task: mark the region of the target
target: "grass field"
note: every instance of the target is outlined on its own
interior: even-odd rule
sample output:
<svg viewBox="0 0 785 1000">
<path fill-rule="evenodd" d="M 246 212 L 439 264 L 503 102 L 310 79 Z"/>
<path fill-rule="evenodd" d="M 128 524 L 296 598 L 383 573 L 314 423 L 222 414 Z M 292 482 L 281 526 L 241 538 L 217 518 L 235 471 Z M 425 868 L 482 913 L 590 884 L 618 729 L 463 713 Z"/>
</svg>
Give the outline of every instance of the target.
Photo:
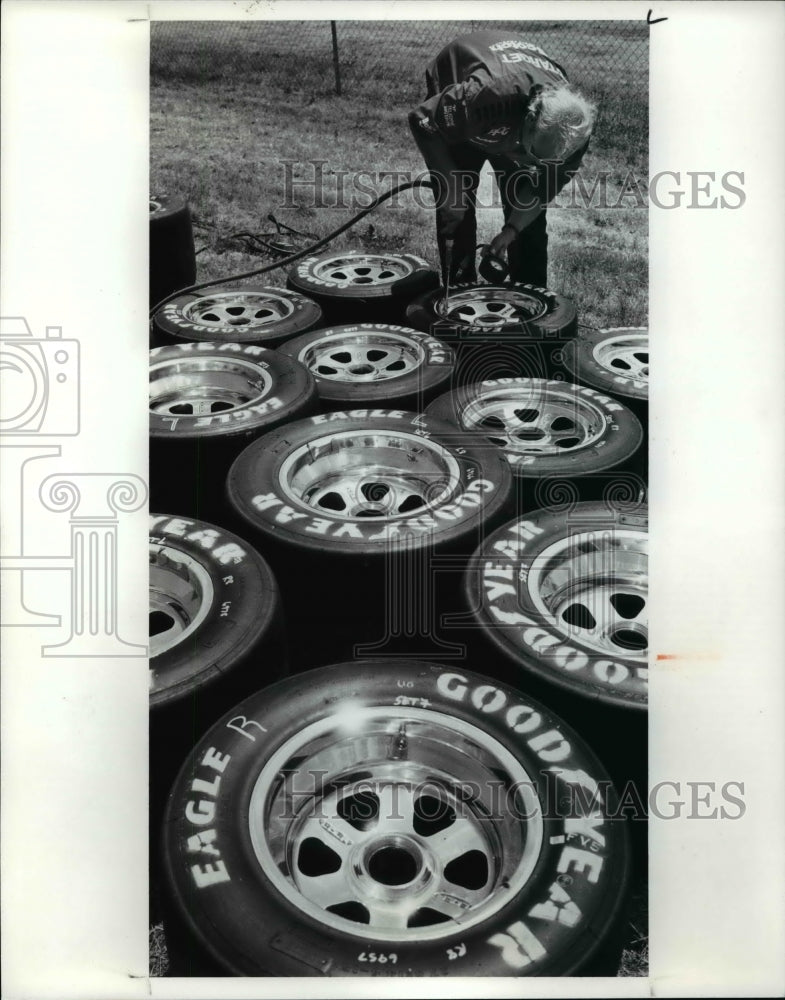
<svg viewBox="0 0 785 1000">
<path fill-rule="evenodd" d="M 195 221 L 198 280 L 210 280 L 264 265 L 272 259 L 247 253 L 226 238 L 237 232 L 270 232 L 269 211 L 289 227 L 323 236 L 349 219 L 368 199 L 352 205 L 352 176 L 372 174 L 375 193 L 388 189 L 392 181 L 378 177 L 386 171 L 416 177 L 424 167 L 407 128 L 406 112 L 423 97 L 423 67 L 450 38 L 468 28 L 452 22 L 339 22 L 343 95 L 335 96 L 328 22 L 265 25 L 258 22 L 162 23 L 152 25 L 151 68 L 151 193 L 181 194 L 189 200 Z M 648 325 L 648 214 L 645 189 L 648 167 L 648 55 L 645 23 L 543 23 L 517 26 L 566 66 L 572 80 L 600 104 L 598 126 L 580 176 L 589 191 L 600 173 L 607 178 L 607 206 L 584 207 L 565 190 L 550 211 L 550 286 L 575 298 L 582 323 L 600 326 Z M 332 245 L 337 248 L 414 252 L 437 262 L 433 210 L 407 193 L 364 220 Z M 620 975 L 646 976 L 648 956 L 647 891 L 642 883 L 635 893 Z M 313 191 L 298 187 L 288 206 L 285 201 L 286 170 L 297 181 L 314 176 L 313 160 L 325 161 L 322 204 L 313 204 Z M 479 238 L 487 242 L 502 224 L 499 205 L 478 211 Z M 151 928 L 151 963 L 156 975 L 167 966 L 161 925 Z M 480 187 L 480 204 L 491 204 L 493 187 L 489 173 Z M 286 275 L 278 270 L 260 280 L 281 286 Z M 335 204 L 343 171 L 346 204 Z M 630 178 L 638 178 L 643 193 L 636 194 Z"/>
<path fill-rule="evenodd" d="M 224 240 L 237 231 L 269 232 L 268 212 L 295 229 L 324 235 L 349 219 L 368 199 L 354 198 L 352 178 L 364 172 L 361 182 L 378 193 L 392 186 L 384 171 L 417 177 L 424 169 L 409 132 L 405 113 L 421 99 L 424 65 L 461 28 L 454 22 L 340 22 L 339 29 L 343 95 L 335 96 L 329 31 L 325 22 L 280 24 L 271 29 L 252 22 L 166 23 L 153 25 L 151 91 L 151 191 L 182 194 L 189 199 L 196 223 L 199 281 L 261 266 L 265 261 Z M 543 23 L 530 36 L 567 66 L 570 77 L 600 103 L 599 123 L 580 175 L 589 192 L 599 173 L 607 179 L 607 206 L 584 207 L 565 189 L 549 212 L 551 286 L 575 298 L 582 322 L 602 326 L 647 324 L 648 218 L 645 195 L 648 122 L 646 37 L 638 23 L 575 29 L 574 22 Z M 436 261 L 433 215 L 426 194 L 416 198 L 408 191 L 339 238 L 333 247 L 412 252 Z M 487 166 L 480 193 L 479 238 L 487 242 L 501 227 L 501 210 Z M 314 160 L 325 160 L 322 192 L 301 184 L 285 203 L 287 170 L 297 183 L 315 176 Z M 283 272 L 273 272 L 265 282 L 283 284 Z M 635 194 L 630 175 L 641 181 L 643 194 Z M 339 198 L 340 172 L 344 172 L 344 199 Z"/>
</svg>

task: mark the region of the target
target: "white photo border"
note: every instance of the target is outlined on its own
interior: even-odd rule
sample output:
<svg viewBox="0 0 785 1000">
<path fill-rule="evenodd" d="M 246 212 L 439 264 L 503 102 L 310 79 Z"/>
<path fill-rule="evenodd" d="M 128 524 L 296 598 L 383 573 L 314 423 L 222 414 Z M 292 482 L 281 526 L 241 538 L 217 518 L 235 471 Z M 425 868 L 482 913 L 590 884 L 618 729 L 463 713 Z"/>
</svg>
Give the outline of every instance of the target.
<svg viewBox="0 0 785 1000">
<path fill-rule="evenodd" d="M 651 781 L 743 781 L 745 813 L 738 821 L 676 819 L 651 823 L 651 969 L 649 979 L 553 980 L 493 979 L 493 996 L 777 996 L 785 991 L 781 943 L 785 938 L 785 797 L 783 630 L 783 353 L 784 195 L 779 179 L 785 157 L 780 98 L 785 89 L 785 5 L 759 2 L 578 3 L 486 2 L 482 17 L 529 20 L 661 20 L 650 27 L 651 175 L 673 170 L 688 194 L 679 208 L 650 208 L 650 321 L 654 370 L 651 431 L 653 658 L 651 733 Z M 53 325 L 81 349 L 82 426 L 78 436 L 62 440 L 53 471 L 147 476 L 147 218 L 139 210 L 148 195 L 148 19 L 477 19 L 477 3 L 160 2 L 47 2 L 8 0 L 2 6 L 2 316 L 24 316 L 36 338 Z M 42 629 L 2 628 L 2 893 L 4 995 L 8 998 L 343 997 L 488 995 L 484 980 L 156 980 L 147 977 L 146 777 L 147 665 L 144 657 L 51 659 L 41 655 Z M 117 560 L 124 568 L 117 600 L 128 643 L 146 643 L 147 523 L 144 508 L 123 512 Z M 690 208 L 692 172 L 743 173 L 744 205 L 735 210 Z M 38 525 L 42 553 L 61 545 L 60 523 L 47 514 Z M 15 503 L 2 485 L 4 510 Z"/>
</svg>

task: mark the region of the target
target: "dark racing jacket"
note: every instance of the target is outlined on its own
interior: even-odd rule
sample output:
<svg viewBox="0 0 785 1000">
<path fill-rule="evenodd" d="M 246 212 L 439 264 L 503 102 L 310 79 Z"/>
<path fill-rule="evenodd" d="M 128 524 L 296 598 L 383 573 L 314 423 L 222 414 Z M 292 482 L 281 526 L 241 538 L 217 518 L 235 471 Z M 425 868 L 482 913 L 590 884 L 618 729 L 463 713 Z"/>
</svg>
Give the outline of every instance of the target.
<svg viewBox="0 0 785 1000">
<path fill-rule="evenodd" d="M 543 207 L 561 190 L 577 170 L 588 145 L 588 141 L 563 163 L 545 166 L 524 152 L 519 146 L 521 129 L 529 101 L 542 87 L 563 84 L 568 80 L 564 69 L 534 43 L 513 32 L 482 31 L 458 37 L 441 51 L 426 71 L 427 98 L 409 114 L 410 127 L 430 171 L 440 173 L 454 197 L 448 201 L 448 207 L 455 204 L 460 190 L 455 180 L 456 164 L 450 148 L 464 144 L 483 150 L 492 163 L 498 159 L 508 168 L 518 167 L 519 175 L 515 196 L 520 205 L 540 202 Z M 514 207 L 507 222 L 517 229 L 515 212 Z M 458 209 L 456 219 L 464 214 Z"/>
</svg>

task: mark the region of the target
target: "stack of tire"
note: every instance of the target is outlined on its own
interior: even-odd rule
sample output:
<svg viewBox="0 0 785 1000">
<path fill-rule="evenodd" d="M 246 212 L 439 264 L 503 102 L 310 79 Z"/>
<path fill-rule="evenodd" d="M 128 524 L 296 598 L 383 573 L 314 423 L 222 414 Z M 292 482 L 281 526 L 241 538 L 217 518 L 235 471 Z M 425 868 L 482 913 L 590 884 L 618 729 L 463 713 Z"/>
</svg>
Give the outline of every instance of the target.
<svg viewBox="0 0 785 1000">
<path fill-rule="evenodd" d="M 613 975 L 617 970 L 633 860 L 620 786 L 645 779 L 646 516 L 641 414 L 624 403 L 624 371 L 639 390 L 641 367 L 618 368 L 612 349 L 579 335 L 573 305 L 555 292 L 514 285 L 463 287 L 445 304 L 435 272 L 420 257 L 331 251 L 302 260 L 289 274 L 288 287 L 222 286 L 177 296 L 154 316 L 151 362 L 151 840 L 155 889 L 174 975 L 366 976 L 371 975 Z M 621 358 L 638 331 L 618 331 Z"/>
</svg>

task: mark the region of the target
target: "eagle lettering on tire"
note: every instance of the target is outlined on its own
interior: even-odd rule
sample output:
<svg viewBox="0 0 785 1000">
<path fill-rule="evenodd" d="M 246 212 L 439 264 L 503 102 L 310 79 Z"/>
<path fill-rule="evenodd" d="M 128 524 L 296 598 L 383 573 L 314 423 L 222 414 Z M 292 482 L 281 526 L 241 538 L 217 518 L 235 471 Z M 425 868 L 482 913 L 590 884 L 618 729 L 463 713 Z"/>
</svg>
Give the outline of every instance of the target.
<svg viewBox="0 0 785 1000">
<path fill-rule="evenodd" d="M 390 541 L 406 538 L 423 545 L 447 544 L 471 537 L 484 524 L 498 518 L 511 501 L 512 481 L 508 465 L 496 452 L 476 448 L 472 437 L 442 422 L 406 410 L 358 409 L 318 415 L 290 424 L 255 441 L 240 454 L 231 467 L 228 480 L 229 499 L 236 511 L 258 532 L 304 551 L 377 554 L 389 552 Z"/>
<path fill-rule="evenodd" d="M 316 409 L 317 397 L 313 377 L 301 364 L 273 350 L 256 345 L 190 342 L 153 349 L 150 353 L 150 432 L 151 502 L 155 507 L 222 519 L 226 475 L 233 458 L 251 440 L 268 430 Z"/>
<path fill-rule="evenodd" d="M 571 729 L 541 704 L 472 671 L 407 660 L 341 663 L 288 679 L 238 704 L 202 738 L 183 767 L 169 799 L 163 853 L 168 888 L 183 927 L 196 946 L 234 975 L 569 975 L 585 967 L 620 918 L 627 888 L 628 848 L 623 822 L 613 818 L 616 796 L 599 762 Z"/>
<path fill-rule="evenodd" d="M 151 514 L 149 543 L 150 685 L 150 814 L 153 827 L 160 820 L 166 795 L 182 762 L 195 740 L 240 698 L 283 677 L 288 669 L 279 588 L 266 561 L 242 538 L 206 521 L 167 514 Z"/>
</svg>

